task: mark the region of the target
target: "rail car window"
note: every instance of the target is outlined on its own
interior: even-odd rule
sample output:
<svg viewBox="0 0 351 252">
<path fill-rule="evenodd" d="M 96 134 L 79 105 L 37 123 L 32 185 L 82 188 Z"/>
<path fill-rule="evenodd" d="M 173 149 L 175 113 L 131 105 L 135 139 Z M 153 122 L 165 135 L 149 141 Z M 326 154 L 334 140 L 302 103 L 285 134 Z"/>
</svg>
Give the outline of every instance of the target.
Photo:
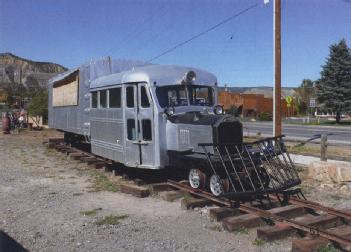
<svg viewBox="0 0 351 252">
<path fill-rule="evenodd" d="M 136 129 L 135 120 L 133 119 L 128 119 L 127 122 L 127 136 L 128 140 L 136 140 Z"/>
<path fill-rule="evenodd" d="M 141 92 L 140 96 L 141 102 L 141 107 L 146 108 L 150 107 L 150 103 L 149 98 L 147 94 L 146 88 L 145 86 L 141 86 L 141 90 L 140 88 Z"/>
<path fill-rule="evenodd" d="M 146 141 L 151 141 L 152 139 L 152 133 L 151 120 L 147 119 L 143 119 L 145 120 L 142 120 L 142 130 L 143 140 Z"/>
<path fill-rule="evenodd" d="M 98 93 L 99 92 L 95 91 L 94 92 L 93 91 L 91 95 L 92 99 L 92 108 L 97 108 L 98 98 Z"/>
<path fill-rule="evenodd" d="M 187 89 L 185 85 L 173 85 L 171 86 L 157 87 L 156 92 L 157 98 L 159 103 L 161 107 L 178 106 L 187 106 L 188 104 L 192 105 L 201 106 L 213 106 L 213 89 L 210 87 L 194 85 L 188 85 Z M 189 100 L 188 102 L 187 91 L 189 94 Z"/>
<path fill-rule="evenodd" d="M 186 106 L 188 103 L 186 95 L 185 86 L 181 86 L 180 85 L 176 86 L 173 86 L 157 87 L 156 92 L 156 96 L 157 94 L 158 101 L 161 107 L 176 106 Z"/>
<path fill-rule="evenodd" d="M 134 87 L 132 86 L 128 86 L 126 89 L 126 99 L 127 107 L 129 108 L 133 108 L 134 106 Z"/>
<path fill-rule="evenodd" d="M 109 90 L 109 107 L 112 108 L 120 108 L 121 106 L 121 88 L 114 88 Z"/>
<path fill-rule="evenodd" d="M 99 108 L 106 108 L 107 106 L 107 92 L 106 90 L 102 90 L 98 92 L 100 93 L 99 101 Z"/>
<path fill-rule="evenodd" d="M 207 106 L 212 106 L 213 104 L 213 99 L 212 88 L 207 87 L 195 86 L 191 86 L 191 88 L 189 88 L 189 92 L 190 104 L 194 105 Z"/>
</svg>

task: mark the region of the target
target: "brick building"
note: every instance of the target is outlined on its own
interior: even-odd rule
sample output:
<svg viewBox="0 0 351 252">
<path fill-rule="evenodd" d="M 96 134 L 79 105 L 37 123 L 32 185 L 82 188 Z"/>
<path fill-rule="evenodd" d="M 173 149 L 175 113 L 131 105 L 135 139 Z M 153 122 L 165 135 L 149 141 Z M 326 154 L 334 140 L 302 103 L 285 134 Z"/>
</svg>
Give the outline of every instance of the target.
<svg viewBox="0 0 351 252">
<path fill-rule="evenodd" d="M 245 117 L 250 116 L 257 116 L 263 112 L 268 113 L 272 115 L 273 113 L 273 98 L 266 97 L 262 94 L 254 94 L 236 93 L 224 91 L 220 91 L 218 95 L 218 103 L 224 107 L 224 109 L 229 109 L 233 104 L 237 108 L 240 115 Z M 291 116 L 295 114 L 294 104 L 288 109 L 285 99 L 282 99 L 282 110 L 283 116 Z"/>
</svg>

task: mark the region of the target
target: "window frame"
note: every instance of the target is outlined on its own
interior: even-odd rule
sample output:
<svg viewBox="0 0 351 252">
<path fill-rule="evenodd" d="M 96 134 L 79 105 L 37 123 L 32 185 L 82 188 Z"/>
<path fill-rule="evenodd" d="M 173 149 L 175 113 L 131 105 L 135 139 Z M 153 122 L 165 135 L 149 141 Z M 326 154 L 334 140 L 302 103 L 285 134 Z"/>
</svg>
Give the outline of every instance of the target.
<svg viewBox="0 0 351 252">
<path fill-rule="evenodd" d="M 137 129 L 137 124 L 134 122 L 137 121 L 133 118 L 128 118 L 126 124 L 127 132 L 127 136 L 126 140 L 131 141 L 136 141 L 138 139 L 137 134 L 138 134 Z M 134 126 L 134 131 L 135 129 L 134 134 L 135 132 L 134 137 L 135 138 L 130 139 L 129 136 L 130 136 L 129 133 L 129 122 L 133 122 Z M 131 129 L 132 131 L 132 128 Z"/>
<path fill-rule="evenodd" d="M 138 94 L 139 104 L 140 108 L 150 108 L 152 105 L 152 101 L 149 90 L 148 89 L 146 84 L 141 84 L 139 90 L 140 88 L 139 96 Z M 148 106 L 143 106 L 142 103 L 142 89 L 146 90 L 145 91 L 145 94 L 148 101 Z"/>
<path fill-rule="evenodd" d="M 104 90 L 99 90 L 98 93 L 99 94 L 98 97 L 98 108 L 100 109 L 104 109 L 108 108 L 108 90 L 106 89 L 102 89 Z M 105 99 L 106 99 L 105 103 L 105 107 L 102 107 L 101 104 L 101 92 L 106 92 L 106 94 Z"/>
<path fill-rule="evenodd" d="M 152 142 L 153 140 L 153 135 L 152 124 L 152 120 L 147 118 L 143 118 L 145 119 L 141 119 L 141 126 L 142 136 L 142 140 L 148 142 Z M 145 121 L 149 121 L 150 123 L 150 133 L 149 131 L 150 135 L 150 138 L 146 139 L 145 140 L 144 133 L 144 123 Z"/>
<path fill-rule="evenodd" d="M 98 95 L 99 91 L 92 91 L 91 94 L 91 105 L 90 103 L 91 107 L 91 108 L 96 109 L 98 108 Z M 94 92 L 96 95 L 96 106 L 95 107 L 93 106 Z"/>
<path fill-rule="evenodd" d="M 122 87 L 120 86 L 116 87 L 115 87 L 108 89 L 108 107 L 114 109 L 118 109 L 122 108 Z M 119 99 L 118 105 L 117 107 L 113 106 L 115 107 L 111 107 L 111 102 L 110 91 L 113 90 L 114 90 L 117 89 L 119 90 L 119 96 L 118 100 Z"/>
<path fill-rule="evenodd" d="M 125 92 L 125 97 L 126 95 L 125 100 L 126 108 L 131 109 L 136 108 L 135 99 L 135 86 L 133 85 L 128 85 L 127 87 L 126 85 Z M 133 106 L 128 106 L 128 91 L 130 87 L 132 90 L 132 96 Z"/>
</svg>

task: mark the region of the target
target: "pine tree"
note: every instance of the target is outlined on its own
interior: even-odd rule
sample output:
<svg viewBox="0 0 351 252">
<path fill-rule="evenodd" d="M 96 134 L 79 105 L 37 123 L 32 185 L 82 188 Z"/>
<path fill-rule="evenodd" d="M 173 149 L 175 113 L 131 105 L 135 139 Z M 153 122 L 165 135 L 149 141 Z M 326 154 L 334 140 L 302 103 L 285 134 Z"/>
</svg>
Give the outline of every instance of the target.
<svg viewBox="0 0 351 252">
<path fill-rule="evenodd" d="M 325 64 L 322 68 L 320 79 L 316 81 L 317 95 L 317 99 L 322 108 L 335 113 L 336 115 L 336 122 L 339 123 L 341 119 L 341 113 L 351 113 L 351 52 L 343 38 L 339 43 L 330 46 L 330 52 Z"/>
</svg>

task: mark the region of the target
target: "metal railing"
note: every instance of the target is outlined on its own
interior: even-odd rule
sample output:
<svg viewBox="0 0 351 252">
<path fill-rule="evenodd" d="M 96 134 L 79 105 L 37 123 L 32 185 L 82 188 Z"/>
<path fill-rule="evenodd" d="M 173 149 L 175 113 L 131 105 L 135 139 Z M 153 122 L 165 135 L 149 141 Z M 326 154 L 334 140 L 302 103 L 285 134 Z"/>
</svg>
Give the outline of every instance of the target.
<svg viewBox="0 0 351 252">
<path fill-rule="evenodd" d="M 267 138 L 251 143 L 243 143 L 237 144 L 233 143 L 219 144 L 199 144 L 204 151 L 210 166 L 212 172 L 222 178 L 223 187 L 225 187 L 223 196 L 247 196 L 255 194 L 262 194 L 280 192 L 297 185 L 301 183 L 300 179 L 293 163 L 283 141 L 283 135 L 277 137 Z"/>
</svg>

